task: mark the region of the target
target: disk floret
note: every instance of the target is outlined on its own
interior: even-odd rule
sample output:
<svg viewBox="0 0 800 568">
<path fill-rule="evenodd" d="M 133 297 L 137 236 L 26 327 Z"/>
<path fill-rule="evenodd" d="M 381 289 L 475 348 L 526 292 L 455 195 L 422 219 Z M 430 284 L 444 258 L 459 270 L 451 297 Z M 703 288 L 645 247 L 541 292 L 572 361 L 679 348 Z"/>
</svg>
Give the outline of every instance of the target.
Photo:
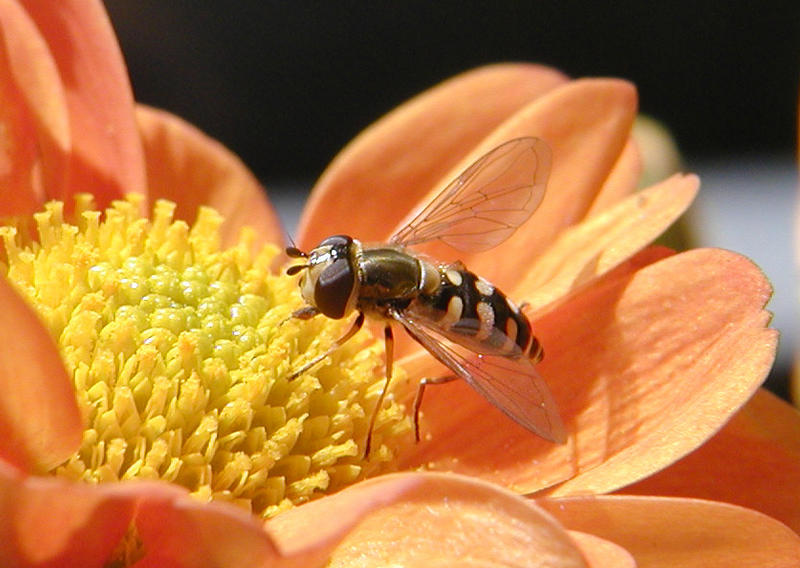
<svg viewBox="0 0 800 568">
<path fill-rule="evenodd" d="M 140 216 L 141 198 L 134 196 L 115 203 L 101 215 L 87 195 L 78 197 L 74 224 L 65 220 L 63 203 L 53 201 L 34 217 L 38 235 L 33 241 L 12 225 L 0 227 L 5 250 L 3 273 L 35 308 L 57 342 L 75 390 L 86 428 L 80 450 L 52 472 L 57 476 L 90 482 L 110 482 L 137 478 L 166 480 L 184 486 L 200 499 L 233 501 L 264 517 L 389 468 L 398 450 L 409 441 L 410 423 L 396 391 L 388 394 L 379 416 L 368 461 L 364 460 L 363 446 L 369 415 L 383 387 L 382 345 L 365 330 L 320 365 L 290 381 L 292 370 L 326 349 L 350 323 L 330 320 L 297 321 L 288 316 L 302 305 L 295 279 L 271 268 L 280 250 L 271 244 L 252 255 L 253 232 L 244 231 L 236 247 L 220 247 L 221 215 L 209 208 L 201 208 L 193 227 L 172 217 L 176 206 L 166 200 L 155 203 L 152 220 Z M 397 368 L 396 390 L 407 386 L 402 369 Z"/>
</svg>

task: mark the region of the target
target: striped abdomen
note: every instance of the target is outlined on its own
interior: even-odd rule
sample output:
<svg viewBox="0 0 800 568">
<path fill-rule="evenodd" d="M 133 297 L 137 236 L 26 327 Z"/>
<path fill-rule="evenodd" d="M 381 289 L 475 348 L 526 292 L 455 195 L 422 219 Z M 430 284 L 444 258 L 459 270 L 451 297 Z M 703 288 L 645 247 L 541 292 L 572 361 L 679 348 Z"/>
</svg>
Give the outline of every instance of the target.
<svg viewBox="0 0 800 568">
<path fill-rule="evenodd" d="M 525 355 L 537 363 L 543 356 L 541 345 L 532 334 L 530 322 L 515 304 L 489 282 L 469 271 L 459 263 L 451 265 L 440 265 L 441 283 L 433 294 L 422 294 L 412 302 L 407 311 L 421 315 L 431 322 L 435 322 L 444 335 L 478 353 L 494 354 L 514 358 Z"/>
</svg>

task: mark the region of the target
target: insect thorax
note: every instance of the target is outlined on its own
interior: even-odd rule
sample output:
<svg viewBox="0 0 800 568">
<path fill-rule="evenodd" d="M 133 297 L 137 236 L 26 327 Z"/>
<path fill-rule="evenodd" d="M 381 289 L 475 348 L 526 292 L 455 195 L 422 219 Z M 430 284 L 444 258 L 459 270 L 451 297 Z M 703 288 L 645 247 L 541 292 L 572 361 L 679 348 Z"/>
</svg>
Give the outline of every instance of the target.
<svg viewBox="0 0 800 568">
<path fill-rule="evenodd" d="M 415 298 L 425 287 L 426 272 L 435 271 L 435 267 L 399 247 L 394 247 L 386 246 L 364 247 L 359 258 L 360 297 L 379 300 L 399 300 Z"/>
</svg>

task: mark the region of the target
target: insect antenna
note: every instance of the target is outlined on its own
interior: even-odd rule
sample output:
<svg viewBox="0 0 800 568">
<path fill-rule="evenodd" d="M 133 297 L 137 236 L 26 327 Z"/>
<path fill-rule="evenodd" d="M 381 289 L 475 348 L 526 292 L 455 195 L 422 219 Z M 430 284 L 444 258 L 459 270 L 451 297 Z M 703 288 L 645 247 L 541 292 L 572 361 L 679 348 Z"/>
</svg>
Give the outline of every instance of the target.
<svg viewBox="0 0 800 568">
<path fill-rule="evenodd" d="M 307 253 L 293 246 L 290 246 L 285 248 L 286 255 L 292 258 L 307 258 Z"/>
<path fill-rule="evenodd" d="M 291 276 L 296 274 L 303 270 L 304 269 L 309 268 L 310 265 L 306 264 L 302 264 L 298 265 L 293 265 L 287 268 L 286 273 L 286 274 Z"/>
<path fill-rule="evenodd" d="M 289 257 L 294 258 L 306 258 L 308 254 L 298 248 L 291 234 L 287 233 L 286 236 L 290 246 L 285 247 L 285 252 Z"/>
<path fill-rule="evenodd" d="M 291 258 L 308 258 L 308 254 L 296 247 L 291 235 L 287 235 L 290 245 L 285 248 L 286 255 Z M 296 274 L 302 270 L 311 266 L 307 264 L 303 264 L 301 265 L 296 265 L 289 267 L 286 271 L 287 274 L 291 276 Z"/>
</svg>

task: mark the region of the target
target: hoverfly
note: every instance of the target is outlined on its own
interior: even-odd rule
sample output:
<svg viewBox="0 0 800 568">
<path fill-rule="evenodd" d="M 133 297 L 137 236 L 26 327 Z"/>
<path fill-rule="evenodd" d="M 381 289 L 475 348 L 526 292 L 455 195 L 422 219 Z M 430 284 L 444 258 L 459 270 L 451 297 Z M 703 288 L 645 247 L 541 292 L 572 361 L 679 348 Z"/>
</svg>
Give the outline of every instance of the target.
<svg viewBox="0 0 800 568">
<path fill-rule="evenodd" d="M 415 436 L 419 442 L 418 414 L 425 386 L 460 378 L 520 425 L 547 440 L 560 443 L 565 440 L 564 427 L 549 389 L 534 367 L 544 352 L 532 333 L 530 321 L 514 303 L 489 282 L 469 271 L 461 262 L 439 263 L 407 248 L 437 239 L 459 250 L 479 251 L 491 249 L 507 239 L 540 206 L 550 168 L 550 149 L 541 139 L 526 137 L 508 141 L 485 154 L 464 171 L 386 243 L 366 244 L 343 234 L 328 237 L 307 253 L 291 246 L 285 250 L 289 257 L 305 259 L 305 264 L 290 266 L 286 273 L 293 275 L 302 272 L 299 287 L 307 306 L 294 312 L 291 317 L 307 319 L 320 314 L 337 320 L 357 311 L 358 315 L 349 330 L 324 353 L 291 374 L 296 378 L 344 344 L 362 327 L 366 315 L 385 322 L 386 382 L 370 420 L 364 452 L 368 457 L 373 427 L 391 380 L 393 361 L 392 321 L 398 323 L 434 357 L 454 374 L 420 381 L 413 407 Z"/>
</svg>

